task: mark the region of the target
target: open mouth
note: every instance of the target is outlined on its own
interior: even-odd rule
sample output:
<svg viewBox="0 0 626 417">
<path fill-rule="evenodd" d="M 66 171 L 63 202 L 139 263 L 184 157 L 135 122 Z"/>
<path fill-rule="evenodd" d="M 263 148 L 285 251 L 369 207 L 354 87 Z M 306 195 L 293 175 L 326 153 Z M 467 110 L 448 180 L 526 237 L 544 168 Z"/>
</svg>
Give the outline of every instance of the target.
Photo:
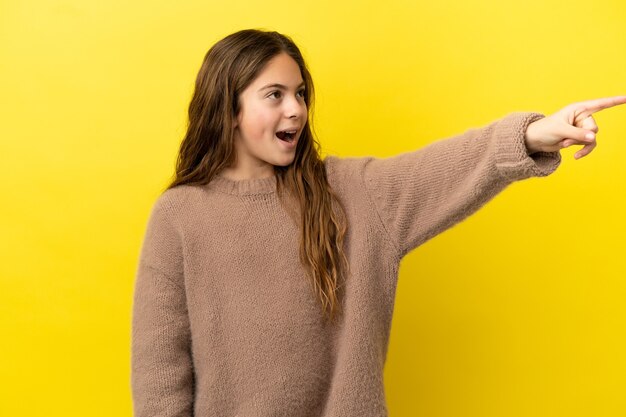
<svg viewBox="0 0 626 417">
<path fill-rule="evenodd" d="M 297 131 L 298 130 L 289 130 L 285 131 L 280 131 L 276 133 L 276 136 L 281 140 L 288 142 L 292 142 L 295 138 Z"/>
</svg>

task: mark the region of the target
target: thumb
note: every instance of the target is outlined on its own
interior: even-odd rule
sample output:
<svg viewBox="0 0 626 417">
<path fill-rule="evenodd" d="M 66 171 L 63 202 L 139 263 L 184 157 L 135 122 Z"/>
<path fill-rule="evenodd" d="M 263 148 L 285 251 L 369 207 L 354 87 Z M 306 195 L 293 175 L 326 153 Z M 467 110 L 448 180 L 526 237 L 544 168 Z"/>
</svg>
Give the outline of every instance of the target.
<svg viewBox="0 0 626 417">
<path fill-rule="evenodd" d="M 569 124 L 562 124 L 559 130 L 558 134 L 564 139 L 573 139 L 574 143 L 589 143 L 594 141 L 595 137 L 595 133 L 589 129 L 585 129 L 576 127 Z M 567 142 L 572 142 L 571 140 Z"/>
</svg>

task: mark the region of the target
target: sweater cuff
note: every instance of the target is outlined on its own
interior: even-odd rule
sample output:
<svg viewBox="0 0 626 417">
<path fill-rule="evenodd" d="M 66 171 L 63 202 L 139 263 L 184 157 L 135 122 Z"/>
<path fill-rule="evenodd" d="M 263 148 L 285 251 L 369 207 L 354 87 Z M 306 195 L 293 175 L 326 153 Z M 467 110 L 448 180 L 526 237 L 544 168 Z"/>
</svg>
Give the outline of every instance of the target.
<svg viewBox="0 0 626 417">
<path fill-rule="evenodd" d="M 557 169 L 561 161 L 561 156 L 559 152 L 537 152 L 529 155 L 525 144 L 524 137 L 528 125 L 535 121 L 544 117 L 542 113 L 526 112 L 516 112 L 508 115 L 495 124 L 494 135 L 496 139 L 496 166 L 501 175 L 508 180 L 515 181 L 533 177 L 543 177 L 549 175 Z"/>
</svg>

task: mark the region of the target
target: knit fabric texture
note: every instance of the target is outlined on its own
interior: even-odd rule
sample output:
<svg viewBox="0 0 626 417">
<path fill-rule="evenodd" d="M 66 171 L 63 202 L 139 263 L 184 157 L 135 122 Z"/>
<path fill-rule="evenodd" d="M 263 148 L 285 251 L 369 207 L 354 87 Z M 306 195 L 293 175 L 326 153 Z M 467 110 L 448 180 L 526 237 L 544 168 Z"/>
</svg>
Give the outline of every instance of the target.
<svg viewBox="0 0 626 417">
<path fill-rule="evenodd" d="M 545 115 L 529 112 L 515 112 L 484 126 L 432 143 L 420 149 L 385 158 L 326 156 L 324 162 L 329 182 L 345 208 L 349 226 L 345 246 L 351 272 L 345 284 L 342 317 L 337 323 L 329 324 L 323 317 L 320 303 L 299 260 L 300 232 L 281 205 L 276 194 L 276 177 L 237 181 L 218 175 L 206 186 L 184 185 L 167 190 L 153 204 L 137 266 L 132 315 L 131 384 L 135 417 L 178 416 L 289 417 L 387 417 L 383 378 L 400 261 L 410 251 L 469 216 L 515 180 L 549 175 L 560 165 L 560 152 L 528 154 L 523 139 L 527 125 Z"/>
</svg>

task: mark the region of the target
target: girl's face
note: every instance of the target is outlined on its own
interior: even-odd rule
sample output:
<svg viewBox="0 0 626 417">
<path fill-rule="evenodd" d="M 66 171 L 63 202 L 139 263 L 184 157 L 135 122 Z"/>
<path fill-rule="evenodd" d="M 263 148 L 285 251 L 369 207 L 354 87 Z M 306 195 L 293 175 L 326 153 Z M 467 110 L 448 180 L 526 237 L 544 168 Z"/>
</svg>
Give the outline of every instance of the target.
<svg viewBox="0 0 626 417">
<path fill-rule="evenodd" d="M 287 53 L 281 53 L 271 59 L 253 82 L 239 96 L 240 109 L 235 126 L 234 138 L 237 155 L 237 165 L 226 170 L 227 176 L 238 179 L 264 178 L 273 175 L 273 165 L 287 166 L 294 161 L 297 143 L 307 119 L 307 110 L 304 98 L 305 85 L 298 65 Z M 292 134 L 283 135 L 285 131 Z"/>
</svg>

